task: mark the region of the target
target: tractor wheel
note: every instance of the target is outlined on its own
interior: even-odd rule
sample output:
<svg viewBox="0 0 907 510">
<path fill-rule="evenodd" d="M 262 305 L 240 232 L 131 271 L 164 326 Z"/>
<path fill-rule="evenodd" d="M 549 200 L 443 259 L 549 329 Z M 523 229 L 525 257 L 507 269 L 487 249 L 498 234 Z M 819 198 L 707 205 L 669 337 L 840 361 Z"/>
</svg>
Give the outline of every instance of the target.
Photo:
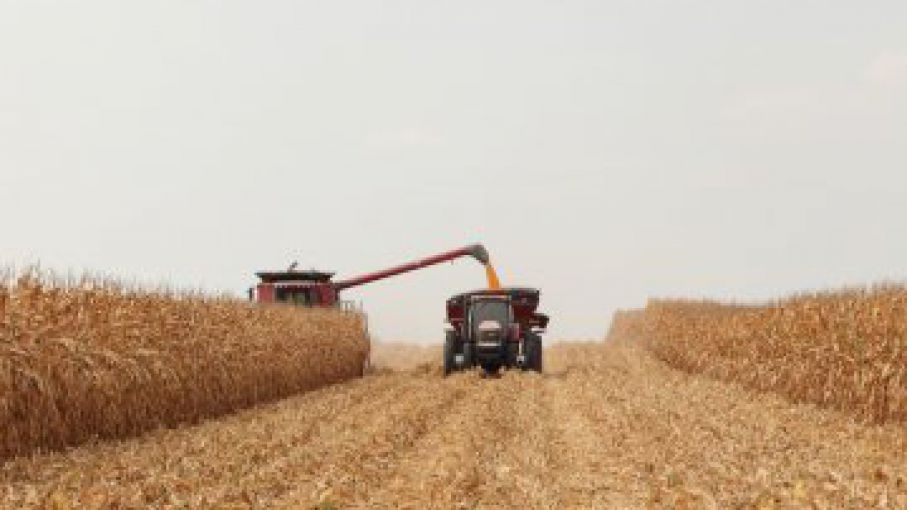
<svg viewBox="0 0 907 510">
<path fill-rule="evenodd" d="M 467 370 L 471 369 L 474 365 L 474 344 L 469 342 L 463 342 L 462 345 L 463 362 L 462 367 L 459 368 L 462 370 Z"/>
<path fill-rule="evenodd" d="M 543 365 L 542 361 L 543 355 L 541 337 L 538 335 L 529 333 L 524 340 L 524 353 L 526 357 L 526 362 L 525 369 L 535 371 L 541 373 Z"/>
<path fill-rule="evenodd" d="M 446 376 L 457 369 L 454 358 L 456 353 L 456 341 L 452 338 L 448 337 L 445 341 L 443 355 L 443 363 L 444 375 Z"/>
<path fill-rule="evenodd" d="M 506 345 L 506 352 L 504 361 L 503 366 L 509 369 L 514 369 L 519 367 L 518 361 L 519 349 L 519 343 L 515 342 L 508 342 Z"/>
</svg>

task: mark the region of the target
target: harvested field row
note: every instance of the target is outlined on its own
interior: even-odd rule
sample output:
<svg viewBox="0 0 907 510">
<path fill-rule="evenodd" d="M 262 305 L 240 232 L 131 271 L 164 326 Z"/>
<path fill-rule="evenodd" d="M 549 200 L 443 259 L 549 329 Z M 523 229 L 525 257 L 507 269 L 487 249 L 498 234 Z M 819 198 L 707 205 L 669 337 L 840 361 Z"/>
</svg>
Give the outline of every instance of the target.
<svg viewBox="0 0 907 510">
<path fill-rule="evenodd" d="M 41 449 L 55 449 L 99 438 L 127 437 L 153 428 L 194 422 L 360 375 L 369 348 L 360 315 L 329 310 L 301 310 L 282 306 L 256 307 L 231 298 L 128 289 L 114 282 L 89 279 L 62 281 L 29 273 L 0 285 L 0 459 Z"/>
<path fill-rule="evenodd" d="M 439 360 L 404 372 L 385 371 L 192 426 L 159 430 L 130 440 L 101 442 L 64 452 L 10 460 L 0 468 L 0 507 L 9 508 L 486 508 L 907 508 L 907 433 L 901 425 L 869 426 L 848 420 L 842 413 L 807 405 L 672 369 L 635 345 L 557 344 L 547 350 L 546 374 L 506 372 L 499 378 L 482 378 L 476 370 L 442 378 Z"/>
<path fill-rule="evenodd" d="M 798 402 L 807 402 L 844 410 L 871 422 L 907 421 L 907 289 L 898 285 L 869 290 L 855 290 L 800 296 L 762 306 L 725 305 L 709 302 L 653 300 L 643 309 L 616 313 L 609 334 L 609 339 L 640 341 L 665 362 L 680 369 L 738 383 L 757 390 L 776 392 Z"/>
<path fill-rule="evenodd" d="M 436 365 L 443 357 L 443 346 L 435 344 L 395 342 L 385 342 L 377 341 L 373 343 L 370 364 L 375 370 L 395 370 L 400 371 L 414 369 L 422 365 Z"/>
</svg>

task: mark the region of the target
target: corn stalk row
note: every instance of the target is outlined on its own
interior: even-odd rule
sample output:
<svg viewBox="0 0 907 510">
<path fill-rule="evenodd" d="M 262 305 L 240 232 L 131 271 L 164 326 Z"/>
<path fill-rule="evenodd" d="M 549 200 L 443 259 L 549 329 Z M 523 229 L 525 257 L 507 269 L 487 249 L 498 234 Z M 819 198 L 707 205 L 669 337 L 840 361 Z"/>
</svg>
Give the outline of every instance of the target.
<svg viewBox="0 0 907 510">
<path fill-rule="evenodd" d="M 121 438 L 152 429 L 199 421 L 360 375 L 369 347 L 361 316 L 332 310 L 303 310 L 281 306 L 258 307 L 227 297 L 213 297 L 192 293 L 130 288 L 112 280 L 86 277 L 64 280 L 30 271 L 0 280 L 0 458 L 80 444 L 99 438 Z"/>
<path fill-rule="evenodd" d="M 607 338 L 641 342 L 663 361 L 679 369 L 741 384 L 753 389 L 778 393 L 798 402 L 805 402 L 847 411 L 868 422 L 907 421 L 907 287 L 891 285 L 870 289 L 858 289 L 799 296 L 763 305 L 753 306 L 682 300 L 650 300 L 645 309 L 616 312 Z"/>
</svg>

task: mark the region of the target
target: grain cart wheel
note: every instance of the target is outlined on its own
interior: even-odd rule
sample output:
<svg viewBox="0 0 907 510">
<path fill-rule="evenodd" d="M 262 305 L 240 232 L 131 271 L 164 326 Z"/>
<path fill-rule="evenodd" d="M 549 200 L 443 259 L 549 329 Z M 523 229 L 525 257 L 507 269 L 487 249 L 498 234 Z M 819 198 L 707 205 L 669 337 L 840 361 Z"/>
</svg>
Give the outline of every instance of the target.
<svg viewBox="0 0 907 510">
<path fill-rule="evenodd" d="M 525 369 L 532 370 L 541 373 L 543 364 L 542 361 L 543 354 L 541 338 L 539 335 L 532 333 L 528 333 L 524 340 L 524 353 L 526 357 Z"/>
</svg>

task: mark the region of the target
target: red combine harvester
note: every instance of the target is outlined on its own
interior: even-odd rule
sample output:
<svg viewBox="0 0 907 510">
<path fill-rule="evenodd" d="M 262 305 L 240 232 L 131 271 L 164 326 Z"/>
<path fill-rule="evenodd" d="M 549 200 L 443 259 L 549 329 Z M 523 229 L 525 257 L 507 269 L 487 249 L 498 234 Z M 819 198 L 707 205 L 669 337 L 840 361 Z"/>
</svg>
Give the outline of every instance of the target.
<svg viewBox="0 0 907 510">
<path fill-rule="evenodd" d="M 249 289 L 249 300 L 260 303 L 284 303 L 305 306 L 350 307 L 350 304 L 340 300 L 339 292 L 343 290 L 453 260 L 465 256 L 471 256 L 483 264 L 487 264 L 490 259 L 486 250 L 481 244 L 475 244 L 387 269 L 336 282 L 331 280 L 335 273 L 312 270 L 296 270 L 296 263 L 284 271 L 263 271 L 255 274 L 262 280 L 255 287 Z"/>
<path fill-rule="evenodd" d="M 493 373 L 504 367 L 542 372 L 542 347 L 541 336 L 549 322 L 548 316 L 537 312 L 540 295 L 540 290 L 529 288 L 504 288 L 475 291 L 456 295 L 447 300 L 447 317 L 451 327 L 447 330 L 444 348 L 444 374 L 481 366 L 486 373 Z"/>
</svg>

